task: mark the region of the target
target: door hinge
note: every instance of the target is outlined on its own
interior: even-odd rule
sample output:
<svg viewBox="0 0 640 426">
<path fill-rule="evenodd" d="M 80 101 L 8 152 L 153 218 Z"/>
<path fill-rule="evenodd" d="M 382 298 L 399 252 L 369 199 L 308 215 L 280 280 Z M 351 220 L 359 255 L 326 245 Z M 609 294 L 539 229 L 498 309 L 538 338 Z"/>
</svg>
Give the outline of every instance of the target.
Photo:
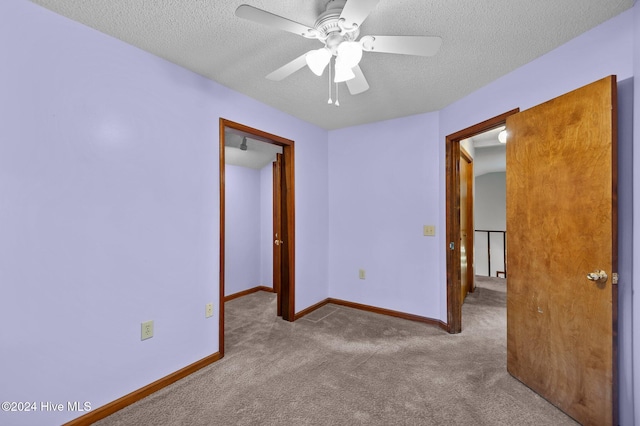
<svg viewBox="0 0 640 426">
<path fill-rule="evenodd" d="M 449 247 L 450 250 L 454 250 L 455 248 L 455 244 L 454 242 L 450 242 Z"/>
<path fill-rule="evenodd" d="M 617 285 L 618 284 L 618 280 L 619 278 L 618 273 L 613 273 L 612 276 L 612 283 L 613 285 Z"/>
</svg>

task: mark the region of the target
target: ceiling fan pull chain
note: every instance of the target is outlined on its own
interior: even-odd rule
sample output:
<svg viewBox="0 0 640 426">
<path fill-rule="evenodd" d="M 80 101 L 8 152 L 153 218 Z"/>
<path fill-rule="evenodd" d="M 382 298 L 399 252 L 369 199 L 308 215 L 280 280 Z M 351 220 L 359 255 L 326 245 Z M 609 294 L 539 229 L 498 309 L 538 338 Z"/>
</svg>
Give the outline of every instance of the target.
<svg viewBox="0 0 640 426">
<path fill-rule="evenodd" d="M 332 80 L 331 75 L 331 58 L 330 58 L 328 70 L 329 78 L 329 98 L 327 103 L 330 104 L 334 103 L 333 102 L 332 99 L 331 84 Z"/>
</svg>

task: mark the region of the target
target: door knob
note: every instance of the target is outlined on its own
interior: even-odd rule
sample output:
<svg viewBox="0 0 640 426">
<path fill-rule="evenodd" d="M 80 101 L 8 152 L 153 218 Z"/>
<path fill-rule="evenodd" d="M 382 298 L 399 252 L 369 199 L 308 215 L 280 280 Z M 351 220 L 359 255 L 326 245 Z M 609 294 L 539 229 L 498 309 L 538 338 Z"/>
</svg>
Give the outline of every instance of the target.
<svg viewBox="0 0 640 426">
<path fill-rule="evenodd" d="M 592 281 L 606 281 L 608 277 L 608 276 L 604 270 L 598 270 L 589 274 L 588 273 L 587 278 Z"/>
<path fill-rule="evenodd" d="M 280 245 L 284 243 L 284 242 L 285 241 L 276 239 L 274 242 L 275 245 Z"/>
</svg>

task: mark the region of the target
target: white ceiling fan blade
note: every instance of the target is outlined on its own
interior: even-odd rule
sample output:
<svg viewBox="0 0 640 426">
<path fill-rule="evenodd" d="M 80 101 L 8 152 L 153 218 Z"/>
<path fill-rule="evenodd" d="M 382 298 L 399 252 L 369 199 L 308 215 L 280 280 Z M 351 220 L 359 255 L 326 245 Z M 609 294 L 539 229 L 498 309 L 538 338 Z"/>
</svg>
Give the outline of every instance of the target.
<svg viewBox="0 0 640 426">
<path fill-rule="evenodd" d="M 369 89 L 369 85 L 360 67 L 357 64 L 352 70 L 355 75 L 355 78 L 346 81 L 347 86 L 351 95 L 355 95 L 363 92 Z"/>
<path fill-rule="evenodd" d="M 340 18 L 345 18 L 345 27 L 349 28 L 355 25 L 359 27 L 362 23 L 376 6 L 380 0 L 348 0 L 341 13 Z"/>
<path fill-rule="evenodd" d="M 425 36 L 366 36 L 361 39 L 363 50 L 370 52 L 390 53 L 411 55 L 424 56 L 432 56 L 437 53 L 442 43 L 441 37 Z"/>
<path fill-rule="evenodd" d="M 274 81 L 280 81 L 299 70 L 308 64 L 306 62 L 306 57 L 307 53 L 302 54 L 302 55 L 288 63 L 266 76 L 267 79 Z"/>
<path fill-rule="evenodd" d="M 235 16 L 245 19 L 264 25 L 276 28 L 309 38 L 315 38 L 317 31 L 309 27 L 260 9 L 244 4 L 238 7 L 235 12 Z"/>
</svg>

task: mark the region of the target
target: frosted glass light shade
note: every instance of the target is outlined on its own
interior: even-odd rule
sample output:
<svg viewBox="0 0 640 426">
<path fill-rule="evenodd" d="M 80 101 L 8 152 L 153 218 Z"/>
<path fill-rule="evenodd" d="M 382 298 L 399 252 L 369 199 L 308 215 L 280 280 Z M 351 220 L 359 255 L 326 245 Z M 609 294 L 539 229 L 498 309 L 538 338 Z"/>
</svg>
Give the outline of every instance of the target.
<svg viewBox="0 0 640 426">
<path fill-rule="evenodd" d="M 355 78 L 355 75 L 350 67 L 344 66 L 340 61 L 336 61 L 335 68 L 335 73 L 334 82 L 337 83 L 347 81 Z"/>
<path fill-rule="evenodd" d="M 342 64 L 348 68 L 352 68 L 359 64 L 362 57 L 362 48 L 360 43 L 351 41 L 344 41 L 338 46 L 337 51 L 337 57 Z"/>
<path fill-rule="evenodd" d="M 507 131 L 505 130 L 501 130 L 503 131 L 499 132 L 498 137 L 499 142 L 504 144 L 505 143 L 507 142 Z"/>
<path fill-rule="evenodd" d="M 320 48 L 322 49 L 313 50 L 307 53 L 305 57 L 306 62 L 311 71 L 318 76 L 322 75 L 324 70 L 329 63 L 332 56 L 331 52 L 326 48 Z"/>
</svg>

